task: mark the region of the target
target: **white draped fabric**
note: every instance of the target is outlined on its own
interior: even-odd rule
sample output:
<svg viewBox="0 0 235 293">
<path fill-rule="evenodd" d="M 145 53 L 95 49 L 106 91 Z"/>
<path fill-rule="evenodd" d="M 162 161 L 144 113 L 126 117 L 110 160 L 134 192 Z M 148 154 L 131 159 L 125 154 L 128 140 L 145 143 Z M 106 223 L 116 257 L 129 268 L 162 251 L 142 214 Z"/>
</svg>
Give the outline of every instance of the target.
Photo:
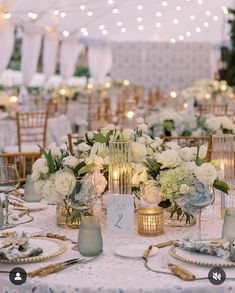
<svg viewBox="0 0 235 293">
<path fill-rule="evenodd" d="M 14 24 L 10 21 L 5 20 L 1 20 L 0 23 L 0 38 L 1 42 L 0 49 L 0 57 L 1 55 L 0 62 L 0 74 L 2 74 L 5 69 L 6 69 L 11 57 L 13 51 L 14 45 L 14 38 L 15 40 L 14 31 Z"/>
<path fill-rule="evenodd" d="M 24 30 L 22 46 L 21 53 L 21 69 L 23 77 L 23 83 L 26 87 L 29 84 L 37 70 L 37 66 L 41 47 L 41 43 L 42 37 L 40 32 L 36 30 L 36 29 L 31 23 L 30 26 L 25 27 Z"/>
<path fill-rule="evenodd" d="M 61 75 L 63 79 L 67 79 L 73 76 L 78 58 L 82 50 L 83 46 L 84 45 L 79 44 L 76 37 L 71 37 L 66 39 L 62 42 L 60 56 L 60 65 Z"/>
<path fill-rule="evenodd" d="M 100 47 L 92 46 L 89 48 L 88 55 L 88 59 L 89 67 L 91 74 L 92 77 L 98 82 L 102 82 L 105 76 L 110 72 L 112 64 L 112 53 L 111 48 L 107 47 Z"/>
<path fill-rule="evenodd" d="M 52 33 L 47 33 L 44 38 L 43 49 L 43 72 L 45 76 L 45 81 L 49 81 L 47 80 L 54 74 L 56 67 L 57 54 L 58 46 L 58 38 L 56 34 Z"/>
</svg>

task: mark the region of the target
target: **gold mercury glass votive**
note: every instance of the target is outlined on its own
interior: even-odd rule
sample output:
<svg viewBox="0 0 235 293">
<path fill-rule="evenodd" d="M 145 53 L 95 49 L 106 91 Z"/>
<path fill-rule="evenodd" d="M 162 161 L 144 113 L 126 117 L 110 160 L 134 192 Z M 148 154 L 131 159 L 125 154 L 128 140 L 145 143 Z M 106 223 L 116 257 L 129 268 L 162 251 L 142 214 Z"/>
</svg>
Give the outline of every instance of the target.
<svg viewBox="0 0 235 293">
<path fill-rule="evenodd" d="M 146 236 L 150 237 L 157 236 L 163 234 L 164 230 L 163 226 L 164 224 L 163 213 L 163 209 L 156 207 L 143 207 L 138 209 L 137 213 L 138 225 L 138 234 L 142 236 Z"/>
</svg>

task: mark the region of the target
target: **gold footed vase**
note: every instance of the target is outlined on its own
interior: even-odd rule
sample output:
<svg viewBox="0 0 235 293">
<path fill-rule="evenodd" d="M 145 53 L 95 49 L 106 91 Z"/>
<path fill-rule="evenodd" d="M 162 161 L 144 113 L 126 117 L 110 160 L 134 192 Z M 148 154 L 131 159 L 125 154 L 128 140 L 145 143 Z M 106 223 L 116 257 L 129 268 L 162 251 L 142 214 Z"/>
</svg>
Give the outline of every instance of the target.
<svg viewBox="0 0 235 293">
<path fill-rule="evenodd" d="M 56 220 L 57 226 L 64 228 L 77 229 L 81 226 L 80 225 L 81 216 L 93 216 L 93 209 L 89 209 L 88 211 L 82 212 L 75 209 L 70 206 L 67 202 L 68 201 L 64 201 L 59 203 L 56 205 Z"/>
</svg>

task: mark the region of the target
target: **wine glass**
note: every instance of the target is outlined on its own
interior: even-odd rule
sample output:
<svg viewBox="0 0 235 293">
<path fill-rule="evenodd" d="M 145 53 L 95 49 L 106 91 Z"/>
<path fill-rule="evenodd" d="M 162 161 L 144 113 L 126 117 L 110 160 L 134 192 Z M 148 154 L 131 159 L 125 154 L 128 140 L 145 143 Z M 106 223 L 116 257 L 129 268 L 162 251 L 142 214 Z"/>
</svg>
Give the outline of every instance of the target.
<svg viewBox="0 0 235 293">
<path fill-rule="evenodd" d="M 202 238 L 201 234 L 202 226 L 201 216 L 202 214 L 202 210 L 206 207 L 212 204 L 214 204 L 213 203 L 215 199 L 215 195 L 213 187 L 209 186 L 208 187 L 204 187 L 200 186 L 200 188 L 195 188 L 195 192 L 188 196 L 188 201 L 191 206 L 195 208 L 198 214 L 198 240 L 201 240 Z"/>
<path fill-rule="evenodd" d="M 5 211 L 6 209 L 5 221 L 4 225 L 1 229 L 12 227 L 11 223 L 10 225 L 9 222 L 9 217 L 8 204 L 9 206 L 8 194 L 17 189 L 17 188 L 19 184 L 19 177 L 18 172 L 15 166 L 13 165 L 0 165 L 0 192 L 6 193 L 5 194 L 5 199 L 6 197 L 5 204 Z"/>
</svg>

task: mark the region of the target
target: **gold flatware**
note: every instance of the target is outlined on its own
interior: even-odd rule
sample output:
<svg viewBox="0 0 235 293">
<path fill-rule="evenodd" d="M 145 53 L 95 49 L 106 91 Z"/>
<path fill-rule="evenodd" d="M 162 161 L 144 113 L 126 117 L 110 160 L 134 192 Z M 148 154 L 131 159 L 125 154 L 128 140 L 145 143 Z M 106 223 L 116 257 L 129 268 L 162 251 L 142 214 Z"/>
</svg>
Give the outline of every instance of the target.
<svg viewBox="0 0 235 293">
<path fill-rule="evenodd" d="M 64 241 L 69 241 L 74 244 L 78 243 L 77 242 L 72 240 L 67 237 L 68 236 L 52 233 L 51 232 L 44 234 L 34 235 L 34 237 L 45 237 L 49 238 L 58 239 Z"/>
<path fill-rule="evenodd" d="M 143 254 L 143 258 L 147 258 L 150 254 L 152 250 L 153 247 L 162 248 L 173 245 L 173 240 L 171 240 L 169 241 L 160 243 L 155 245 L 151 245 L 145 250 Z"/>
<path fill-rule="evenodd" d="M 187 281 L 191 281 L 196 279 L 196 276 L 191 272 L 187 269 L 181 266 L 182 265 L 178 265 L 170 263 L 168 265 L 169 269 L 170 267 L 171 272 L 175 274 L 177 276 L 183 280 Z"/>
<path fill-rule="evenodd" d="M 33 278 L 37 276 L 42 277 L 46 276 L 50 274 L 58 272 L 63 270 L 74 265 L 87 263 L 97 258 L 100 254 L 90 259 L 83 259 L 77 258 L 62 262 L 54 264 L 49 265 L 38 269 L 28 273 L 27 274 L 28 277 Z"/>
</svg>

